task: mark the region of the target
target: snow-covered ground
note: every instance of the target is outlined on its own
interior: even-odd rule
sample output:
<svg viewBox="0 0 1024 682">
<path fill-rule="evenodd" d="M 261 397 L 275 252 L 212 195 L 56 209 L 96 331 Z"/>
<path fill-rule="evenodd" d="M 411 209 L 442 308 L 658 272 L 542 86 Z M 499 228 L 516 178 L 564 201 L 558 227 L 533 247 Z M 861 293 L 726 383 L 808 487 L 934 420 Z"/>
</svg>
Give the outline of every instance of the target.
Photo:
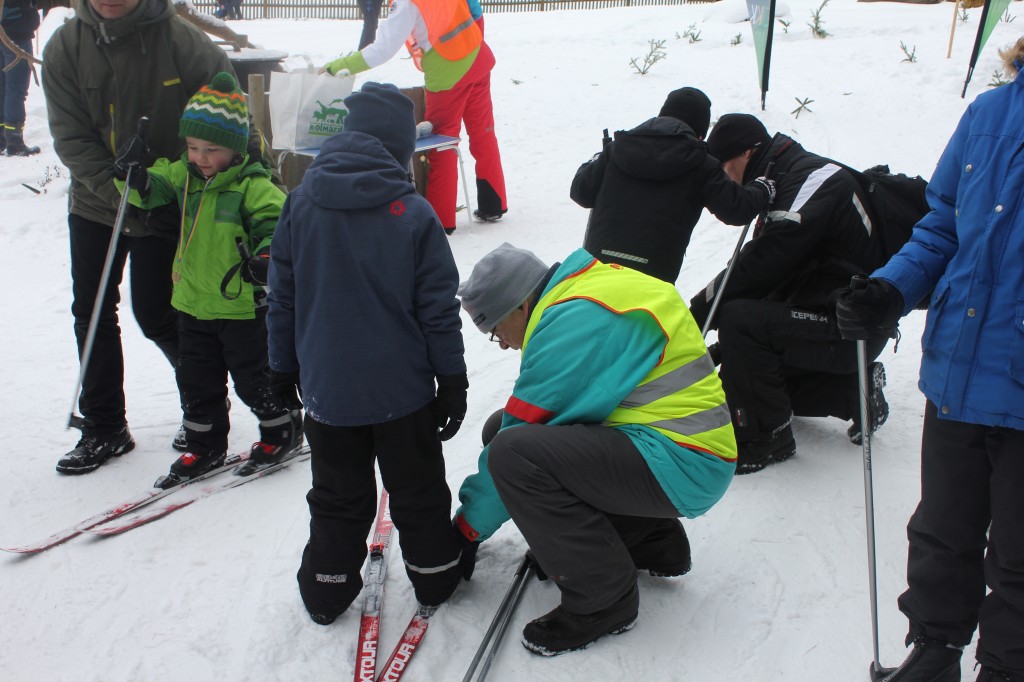
<svg viewBox="0 0 1024 682">
<path fill-rule="evenodd" d="M 0 556 L 0 676 L 14 681 L 346 680 L 352 673 L 358 615 L 354 609 L 327 629 L 311 623 L 302 607 L 293 578 L 307 530 L 308 463 L 206 500 L 158 522 L 112 539 L 79 538 L 36 557 Z M 694 571 L 679 579 L 640 578 L 642 598 L 639 626 L 622 636 L 606 638 L 586 651 L 548 660 L 532 656 L 517 643 L 522 625 L 553 607 L 558 593 L 551 584 L 531 584 L 489 679 L 564 682 L 625 679 L 671 681 L 863 679 L 872 656 L 861 451 L 845 438 L 846 423 L 821 419 L 796 419 L 797 457 L 735 482 L 725 498 L 704 517 L 685 523 L 694 549 Z M 668 91 L 686 85 L 703 88 L 713 100 L 713 119 L 732 110 L 757 113 L 760 97 L 751 35 L 740 0 L 709 5 L 489 15 L 486 34 L 499 60 L 491 83 L 511 209 L 502 223 L 466 226 L 463 216 L 450 243 L 464 277 L 481 256 L 505 240 L 531 249 L 550 263 L 580 245 L 587 214 L 567 198 L 575 168 L 599 149 L 602 129 L 627 129 L 656 114 Z M 49 140 L 43 94 L 31 88 L 26 138 L 44 150 L 32 158 L 0 158 L 0 236 L 7 250 L 0 273 L 8 331 L 0 335 L 0 410 L 7 455 L 0 470 L 0 545 L 11 546 L 38 539 L 144 490 L 176 457 L 169 445 L 180 419 L 172 371 L 122 304 L 129 421 L 139 447 L 87 477 L 64 477 L 52 470 L 57 458 L 75 444 L 77 432 L 63 430 L 78 366 L 73 338 L 65 203 L 68 181 Z M 953 4 L 920 6 L 835 0 L 821 11 L 829 39 L 813 39 L 808 25 L 818 0 L 790 0 L 777 27 L 765 123 L 817 152 L 860 168 L 880 163 L 928 177 L 967 102 L 986 89 L 997 64 L 996 49 L 1020 37 L 1019 24 L 1000 22 L 983 53 L 965 101 L 960 94 L 981 11 L 969 9 L 946 59 Z M 905 523 L 917 501 L 919 436 L 924 400 L 916 388 L 922 314 L 906 319 L 899 354 L 884 351 L 892 416 L 873 441 L 881 656 L 889 665 L 903 659 L 906 622 L 894 604 L 905 583 Z M 410 682 L 460 680 L 526 546 L 510 523 L 482 548 L 476 574 L 437 615 L 406 677 Z M 470 409 L 461 433 L 445 447 L 452 489 L 475 468 L 482 420 L 505 401 L 516 375 L 518 356 L 498 349 L 466 322 Z M 354 21 L 276 20 L 232 23 L 260 45 L 323 62 L 355 47 L 361 26 Z M 705 214 L 693 237 L 678 287 L 687 300 L 724 266 L 739 233 Z M 380 649 L 389 651 L 413 610 L 413 594 L 393 553 Z M 408 59 L 398 59 L 360 78 L 413 86 L 422 82 Z M 257 435 L 255 420 L 237 399 L 233 408 L 232 449 L 244 449 Z M 666 40 L 667 58 L 641 77 L 632 71 L 629 59 L 646 55 L 649 39 Z M 64 15 L 57 10 L 43 23 L 43 43 Z M 964 677 L 972 679 L 973 647 L 963 658 Z M 795 118 L 796 98 L 814 100 Z M 681 37 L 693 26 L 700 42 Z M 907 63 L 901 41 L 917 58 Z"/>
</svg>

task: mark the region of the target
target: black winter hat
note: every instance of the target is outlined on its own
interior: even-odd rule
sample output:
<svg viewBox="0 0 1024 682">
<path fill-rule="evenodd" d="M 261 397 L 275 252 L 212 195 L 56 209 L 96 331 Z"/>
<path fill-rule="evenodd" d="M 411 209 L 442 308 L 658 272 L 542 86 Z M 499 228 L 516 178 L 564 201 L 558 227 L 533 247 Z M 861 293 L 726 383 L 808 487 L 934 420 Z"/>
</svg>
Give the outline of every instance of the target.
<svg viewBox="0 0 1024 682">
<path fill-rule="evenodd" d="M 706 136 L 710 120 L 711 101 L 701 90 L 690 87 L 684 87 L 670 92 L 658 116 L 675 118 L 689 125 L 697 136 L 702 138 Z"/>
<path fill-rule="evenodd" d="M 343 131 L 354 131 L 366 133 L 380 140 L 389 153 L 404 167 L 409 166 L 416 143 L 416 128 L 413 102 L 394 85 L 368 82 L 362 85 L 361 91 L 353 92 L 343 100 L 348 111 L 344 120 Z"/>
<path fill-rule="evenodd" d="M 748 149 L 754 149 L 770 142 L 772 138 L 763 124 L 752 115 L 740 113 L 731 113 L 723 116 L 717 121 L 707 140 L 708 149 L 709 153 L 721 162 L 726 162 L 740 155 Z"/>
</svg>

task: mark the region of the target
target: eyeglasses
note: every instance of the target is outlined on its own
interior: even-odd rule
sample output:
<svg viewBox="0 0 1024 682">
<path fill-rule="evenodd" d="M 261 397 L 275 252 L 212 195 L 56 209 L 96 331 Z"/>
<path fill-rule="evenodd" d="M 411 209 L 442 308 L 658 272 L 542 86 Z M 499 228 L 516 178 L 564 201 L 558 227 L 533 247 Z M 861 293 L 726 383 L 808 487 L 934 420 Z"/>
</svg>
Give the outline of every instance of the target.
<svg viewBox="0 0 1024 682">
<path fill-rule="evenodd" d="M 501 337 L 500 333 L 497 332 L 496 326 L 490 333 L 489 338 L 489 342 L 500 343 L 503 341 Z"/>
</svg>

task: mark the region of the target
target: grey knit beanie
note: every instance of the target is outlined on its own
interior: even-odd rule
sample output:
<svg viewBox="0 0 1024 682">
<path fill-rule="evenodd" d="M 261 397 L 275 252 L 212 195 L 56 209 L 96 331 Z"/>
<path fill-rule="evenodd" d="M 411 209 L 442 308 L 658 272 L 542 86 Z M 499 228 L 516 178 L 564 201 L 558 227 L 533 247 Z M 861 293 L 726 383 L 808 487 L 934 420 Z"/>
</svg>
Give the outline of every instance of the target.
<svg viewBox="0 0 1024 682">
<path fill-rule="evenodd" d="M 469 279 L 460 285 L 458 291 L 463 308 L 480 331 L 486 333 L 491 332 L 495 326 L 527 300 L 546 275 L 548 266 L 530 251 L 515 247 L 508 243 L 504 243 L 480 260 L 474 267 Z"/>
</svg>

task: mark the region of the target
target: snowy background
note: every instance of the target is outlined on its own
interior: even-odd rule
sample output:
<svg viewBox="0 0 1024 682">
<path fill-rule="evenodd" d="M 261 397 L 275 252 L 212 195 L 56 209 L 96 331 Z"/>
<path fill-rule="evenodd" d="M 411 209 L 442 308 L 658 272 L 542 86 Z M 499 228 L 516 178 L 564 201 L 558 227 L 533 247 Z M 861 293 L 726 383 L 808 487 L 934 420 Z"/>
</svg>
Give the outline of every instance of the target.
<svg viewBox="0 0 1024 682">
<path fill-rule="evenodd" d="M 953 4 L 922 6 L 832 0 L 820 14 L 832 38 L 814 39 L 808 26 L 818 0 L 793 0 L 778 12 L 789 31 L 777 24 L 767 111 L 761 114 L 752 36 L 740 0 L 709 5 L 488 15 L 487 37 L 498 59 L 491 84 L 511 208 L 502 223 L 467 226 L 462 212 L 451 244 L 463 278 L 480 257 L 506 240 L 554 263 L 581 244 L 587 213 L 567 198 L 575 169 L 600 148 L 601 130 L 628 129 L 656 114 L 668 91 L 686 85 L 702 88 L 713 100 L 713 119 L 732 111 L 759 113 L 769 130 L 791 134 L 810 150 L 860 168 L 880 163 L 928 177 L 967 103 L 985 90 L 998 63 L 996 49 L 1019 38 L 1023 24 L 1000 21 L 982 54 L 966 100 L 959 98 L 981 11 L 969 9 L 946 59 Z M 307 531 L 308 462 L 247 486 L 206 499 L 167 518 L 113 539 L 78 538 L 36 557 L 0 556 L 0 665 L 4 679 L 59 681 L 184 680 L 325 680 L 351 677 L 359 609 L 355 608 L 326 629 L 311 623 L 300 602 L 294 577 Z M 602 640 L 586 651 L 547 660 L 528 654 L 518 643 L 520 628 L 558 603 L 551 584 L 531 584 L 489 678 L 498 681 L 863 679 L 872 657 L 861 450 L 849 443 L 839 420 L 795 419 L 798 453 L 791 461 L 736 480 L 724 499 L 704 517 L 685 523 L 693 546 L 694 568 L 686 577 L 659 580 L 641 574 L 641 619 L 630 633 Z M 73 337 L 66 213 L 68 179 L 49 142 L 43 93 L 31 87 L 26 138 L 43 152 L 31 158 L 0 158 L 0 237 L 6 250 L 0 274 L 8 330 L 0 335 L 0 400 L 6 456 L 0 470 L 0 546 L 29 543 L 141 492 L 176 459 L 169 443 L 181 419 L 172 371 L 154 346 L 141 337 L 127 301 L 122 302 L 128 417 L 138 448 L 85 477 L 61 477 L 52 467 L 77 442 L 77 432 L 63 430 L 78 368 Z M 892 665 L 903 659 L 906 624 L 894 601 L 905 585 L 905 524 L 917 501 L 920 430 L 924 400 L 916 388 L 923 313 L 905 319 L 900 353 L 884 352 L 891 417 L 873 441 L 882 662 Z M 476 573 L 437 615 L 406 677 L 410 682 L 460 680 L 526 546 L 510 523 L 482 548 Z M 465 320 L 471 406 L 461 433 L 445 446 L 449 482 L 454 491 L 475 466 L 482 420 L 505 402 L 517 373 L 518 354 L 499 350 Z M 290 65 L 320 64 L 357 46 L 360 23 L 317 20 L 237 21 L 230 26 L 263 47 L 288 51 Z M 687 300 L 724 266 L 739 233 L 705 214 L 695 231 L 677 286 Z M 381 640 L 381 665 L 413 610 L 413 595 L 394 551 Z M 413 86 L 423 82 L 408 59 L 395 59 L 360 78 Z M 257 433 L 255 418 L 235 399 L 231 450 L 246 449 Z M 640 77 L 628 63 L 647 54 L 650 39 L 666 40 L 667 58 Z M 41 44 L 67 13 L 58 9 L 43 22 Z M 972 679 L 973 645 L 963 658 L 964 677 Z M 796 98 L 814 100 L 795 118 Z M 1024 12 L 1012 2 L 1007 19 Z M 693 26 L 700 42 L 682 37 Z M 900 43 L 917 56 L 907 63 Z"/>
</svg>

